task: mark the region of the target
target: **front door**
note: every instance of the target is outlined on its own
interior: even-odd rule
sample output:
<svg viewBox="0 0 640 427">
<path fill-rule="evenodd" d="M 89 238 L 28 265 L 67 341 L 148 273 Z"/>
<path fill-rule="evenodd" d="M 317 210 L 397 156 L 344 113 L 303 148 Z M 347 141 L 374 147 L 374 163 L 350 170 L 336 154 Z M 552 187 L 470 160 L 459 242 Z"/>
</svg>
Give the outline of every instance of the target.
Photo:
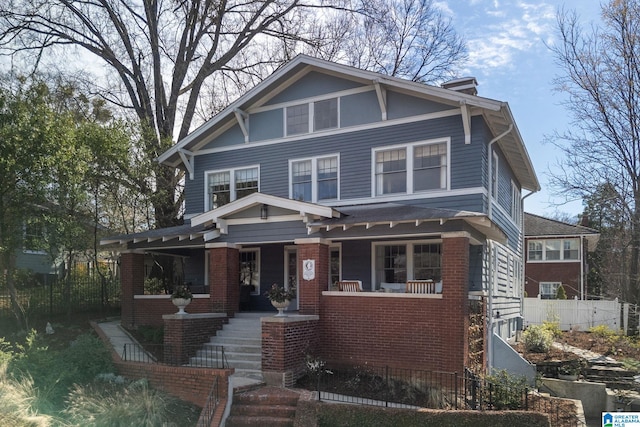
<svg viewBox="0 0 640 427">
<path fill-rule="evenodd" d="M 297 248 L 285 248 L 285 275 L 284 280 L 285 288 L 288 289 L 291 287 L 295 287 L 296 291 L 296 297 L 294 301 L 292 301 L 287 310 L 290 311 L 297 311 L 298 309 L 299 290 L 298 285 L 297 251 Z"/>
</svg>

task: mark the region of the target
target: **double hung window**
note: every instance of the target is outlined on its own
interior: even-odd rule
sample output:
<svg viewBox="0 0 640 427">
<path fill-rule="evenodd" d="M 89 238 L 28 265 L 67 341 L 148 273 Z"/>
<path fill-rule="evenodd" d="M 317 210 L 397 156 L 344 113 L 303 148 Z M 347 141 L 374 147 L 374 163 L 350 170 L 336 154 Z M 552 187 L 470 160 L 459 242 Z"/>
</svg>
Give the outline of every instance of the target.
<svg viewBox="0 0 640 427">
<path fill-rule="evenodd" d="M 418 143 L 374 150 L 374 187 L 376 196 L 395 194 L 411 194 L 448 188 L 448 169 L 449 159 L 447 142 L 437 142 L 435 143 Z"/>
<path fill-rule="evenodd" d="M 259 191 L 259 169 L 256 165 L 255 167 L 241 168 L 222 171 L 207 172 L 206 176 L 207 188 L 207 197 L 206 210 L 215 209 L 252 193 Z"/>
<path fill-rule="evenodd" d="M 286 132 L 288 136 L 301 134 L 337 128 L 339 127 L 339 105 L 338 98 L 330 98 L 332 99 L 321 100 L 313 102 L 294 105 L 289 106 L 285 108 Z"/>
<path fill-rule="evenodd" d="M 337 155 L 297 160 L 290 161 L 290 198 L 296 200 L 312 202 L 316 202 L 324 200 L 334 200 L 339 198 L 338 191 L 338 181 L 339 159 Z"/>
</svg>

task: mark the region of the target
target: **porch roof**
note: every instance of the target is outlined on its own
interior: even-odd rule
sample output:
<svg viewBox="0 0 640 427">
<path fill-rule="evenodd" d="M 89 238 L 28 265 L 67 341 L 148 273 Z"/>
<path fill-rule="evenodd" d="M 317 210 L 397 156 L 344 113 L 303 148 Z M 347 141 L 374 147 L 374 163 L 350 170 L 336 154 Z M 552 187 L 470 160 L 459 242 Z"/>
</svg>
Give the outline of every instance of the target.
<svg viewBox="0 0 640 427">
<path fill-rule="evenodd" d="M 484 214 L 470 211 L 425 207 L 392 203 L 380 203 L 333 208 L 256 193 L 244 198 L 186 221 L 183 225 L 109 237 L 102 240 L 101 245 L 116 244 L 124 245 L 129 243 L 140 244 L 145 247 L 152 247 L 172 245 L 201 245 L 229 233 L 228 225 L 237 223 L 242 224 L 271 223 L 279 221 L 301 221 L 306 224 L 308 235 L 327 232 L 335 229 L 345 231 L 353 227 L 363 227 L 367 230 L 372 227 L 381 225 L 393 228 L 399 224 L 412 224 L 417 227 L 425 223 L 435 223 L 441 226 L 450 221 L 464 221 L 487 238 L 501 242 L 506 242 L 506 234 Z M 268 221 L 260 218 L 259 211 L 250 211 L 260 204 L 291 210 L 295 215 L 286 215 L 275 218 L 270 217 Z M 237 219 L 231 217 L 243 211 L 253 214 Z"/>
<path fill-rule="evenodd" d="M 387 225 L 391 228 L 398 224 L 415 224 L 416 227 L 425 222 L 438 222 L 442 225 L 449 221 L 461 220 L 466 222 L 484 235 L 491 239 L 502 242 L 506 242 L 506 235 L 484 214 L 470 211 L 425 207 L 392 203 L 377 203 L 373 204 L 339 207 L 335 209 L 341 213 L 341 217 L 328 218 L 308 223 L 307 226 L 311 233 L 324 230 L 329 231 L 336 228 L 341 228 L 345 230 L 354 226 L 363 226 L 367 229 L 377 225 Z"/>
</svg>

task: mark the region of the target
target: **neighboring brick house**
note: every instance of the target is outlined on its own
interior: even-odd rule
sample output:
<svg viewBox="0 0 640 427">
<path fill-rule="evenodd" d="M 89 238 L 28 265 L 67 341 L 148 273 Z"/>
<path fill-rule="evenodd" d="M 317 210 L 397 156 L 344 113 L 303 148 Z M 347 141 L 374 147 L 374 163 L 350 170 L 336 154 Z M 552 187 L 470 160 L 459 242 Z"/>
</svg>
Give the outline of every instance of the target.
<svg viewBox="0 0 640 427">
<path fill-rule="evenodd" d="M 288 310 L 297 314 L 284 323 L 263 323 L 263 369 L 295 375 L 303 347 L 328 361 L 459 372 L 474 359 L 484 365 L 499 365 L 493 346 L 494 333 L 504 339 L 512 338 L 520 324 L 523 293 L 522 190 L 537 191 L 540 185 L 507 103 L 477 96 L 475 78 L 460 79 L 438 88 L 300 55 L 291 61 L 159 157 L 161 163 L 185 170 L 185 225 L 108 238 L 103 243 L 122 243 L 122 322 L 129 326 L 162 322 L 160 314 L 174 312 L 165 298 L 143 296 L 144 254 L 150 252 L 178 256 L 184 266 L 184 281 L 207 290 L 189 305 L 189 313 L 217 312 L 232 317 L 240 310 L 274 311 L 263 294 L 274 282 L 297 287 L 298 298 Z M 408 281 L 432 279 L 435 285 L 427 294 L 404 293 Z M 346 279 L 361 281 L 363 292 L 339 292 L 332 285 Z M 478 322 L 483 338 L 470 345 L 469 322 Z M 241 303 L 241 289 L 248 289 L 248 300 Z M 471 320 L 470 311 L 480 313 Z"/>
<path fill-rule="evenodd" d="M 574 225 L 536 215 L 525 213 L 524 223 L 526 255 L 525 272 L 525 289 L 527 297 L 538 297 L 544 299 L 555 299 L 558 288 L 562 285 L 568 298 L 588 299 L 587 277 L 589 269 L 587 253 L 595 250 L 600 235 L 596 230 L 580 225 Z"/>
</svg>

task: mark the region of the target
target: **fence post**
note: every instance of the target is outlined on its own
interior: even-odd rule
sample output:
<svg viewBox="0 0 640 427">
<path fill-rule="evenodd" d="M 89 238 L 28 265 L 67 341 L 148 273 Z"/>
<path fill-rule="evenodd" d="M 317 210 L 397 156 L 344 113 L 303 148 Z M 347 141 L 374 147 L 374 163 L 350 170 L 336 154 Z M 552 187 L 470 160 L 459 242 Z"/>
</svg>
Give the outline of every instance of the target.
<svg viewBox="0 0 640 427">
<path fill-rule="evenodd" d="M 456 411 L 458 408 L 458 374 L 457 370 L 454 374 L 454 379 L 455 383 L 454 386 L 454 390 L 455 400 L 454 398 L 455 403 L 454 406 Z"/>
<path fill-rule="evenodd" d="M 389 395 L 388 397 L 389 389 L 389 367 L 387 364 L 385 367 L 385 385 L 386 383 L 385 392 L 385 407 L 388 407 Z"/>
</svg>

